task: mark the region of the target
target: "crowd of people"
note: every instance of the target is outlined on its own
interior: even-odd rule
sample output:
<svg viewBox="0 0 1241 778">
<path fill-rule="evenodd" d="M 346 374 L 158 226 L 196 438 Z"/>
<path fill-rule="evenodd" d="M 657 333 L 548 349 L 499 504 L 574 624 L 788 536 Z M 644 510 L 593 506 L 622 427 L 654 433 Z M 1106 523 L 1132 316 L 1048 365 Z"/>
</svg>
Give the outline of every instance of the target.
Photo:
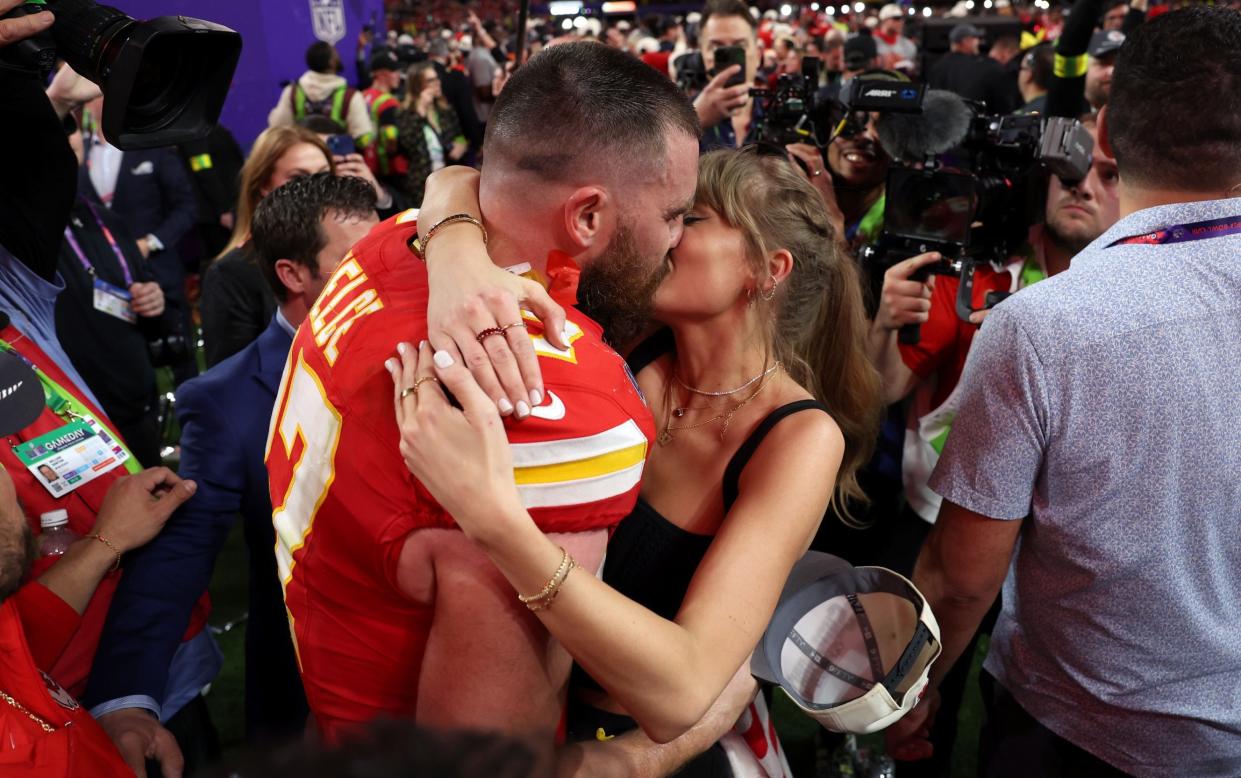
<svg viewBox="0 0 1241 778">
<path fill-rule="evenodd" d="M 1241 716 L 1231 681 L 1241 675 L 1240 434 L 1231 416 L 1241 390 L 1233 356 L 1241 324 L 1241 3 L 1148 7 L 1147 0 L 1081 0 L 1071 9 L 964 0 L 948 11 L 898 3 L 751 8 L 739 0 L 710 0 L 686 17 L 550 16 L 515 31 L 515 3 L 400 3 L 358 37 L 351 69 L 328 42 L 308 45 L 303 75 L 273 90 L 268 126 L 245 150 L 224 126 L 179 147 L 122 151 L 104 135 L 104 92 L 65 63 L 49 76 L 0 67 L 0 433 L 0 773 L 77 776 L 238 775 L 793 776 L 774 724 L 765 644 L 812 663 L 785 691 L 820 722 L 851 706 L 855 732 L 883 729 L 885 757 L 864 758 L 840 732 L 819 733 L 836 775 L 949 776 L 973 655 L 983 647 L 980 776 L 1241 775 Z M 205 697 L 224 660 L 209 628 L 208 584 L 239 515 L 248 551 L 244 755 L 223 754 Z M 908 151 L 943 127 L 898 125 L 886 108 L 857 102 L 869 85 L 924 95 L 927 115 L 964 128 L 943 149 Z M 810 569 L 855 582 L 839 614 L 795 587 Z M 55 23 L 51 13 L 4 17 L 16 0 L 0 0 L 0 53 Z M 896 572 L 885 587 L 865 588 L 814 552 Z M 894 185 L 905 174 L 936 183 L 971 179 L 970 196 Z M 1046 143 L 1048 113 L 1070 122 L 1071 149 Z M 943 238 L 954 217 L 975 241 Z"/>
</svg>

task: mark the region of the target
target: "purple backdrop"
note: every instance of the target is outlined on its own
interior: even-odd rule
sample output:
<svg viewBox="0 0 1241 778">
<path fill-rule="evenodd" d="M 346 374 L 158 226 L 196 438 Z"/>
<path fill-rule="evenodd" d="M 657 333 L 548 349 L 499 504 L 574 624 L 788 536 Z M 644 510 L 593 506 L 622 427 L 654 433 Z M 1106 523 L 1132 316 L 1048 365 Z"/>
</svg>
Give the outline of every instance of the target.
<svg viewBox="0 0 1241 778">
<path fill-rule="evenodd" d="M 243 35 L 243 51 L 221 119 L 246 150 L 266 126 L 267 116 L 280 95 L 280 82 L 295 79 L 305 71 L 304 53 L 308 46 L 316 40 L 311 11 L 312 0 L 156 0 L 110 0 L 110 4 L 139 19 L 168 15 L 183 15 L 200 18 L 230 27 Z M 345 34 L 336 45 L 345 66 L 344 76 L 353 84 L 356 78 L 354 64 L 357 36 L 373 14 L 382 30 L 383 0 L 338 0 L 345 13 Z"/>
</svg>

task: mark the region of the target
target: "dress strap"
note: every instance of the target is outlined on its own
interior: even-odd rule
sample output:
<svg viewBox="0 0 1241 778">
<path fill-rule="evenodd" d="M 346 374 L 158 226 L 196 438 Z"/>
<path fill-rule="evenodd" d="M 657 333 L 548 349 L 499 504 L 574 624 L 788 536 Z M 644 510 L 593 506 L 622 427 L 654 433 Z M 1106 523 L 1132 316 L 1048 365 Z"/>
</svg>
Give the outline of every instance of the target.
<svg viewBox="0 0 1241 778">
<path fill-rule="evenodd" d="M 815 409 L 828 413 L 826 406 L 815 400 L 800 400 L 780 406 L 769 413 L 742 444 L 727 465 L 723 479 L 723 501 L 726 515 L 739 495 L 739 479 L 744 469 L 761 443 L 774 426 L 788 416 L 802 411 Z"/>
</svg>

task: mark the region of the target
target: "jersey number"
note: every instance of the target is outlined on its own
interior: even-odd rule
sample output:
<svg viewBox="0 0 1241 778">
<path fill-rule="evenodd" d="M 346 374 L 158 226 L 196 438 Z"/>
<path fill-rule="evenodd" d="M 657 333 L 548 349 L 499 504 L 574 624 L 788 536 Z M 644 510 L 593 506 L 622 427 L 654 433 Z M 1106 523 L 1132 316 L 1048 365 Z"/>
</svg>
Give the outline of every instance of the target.
<svg viewBox="0 0 1241 778">
<path fill-rule="evenodd" d="M 281 396 L 283 400 L 277 416 L 273 419 L 268 450 L 269 472 L 289 475 L 287 484 L 279 484 L 276 477 L 272 477 L 273 521 L 275 530 L 278 573 L 283 586 L 290 580 L 294 553 L 302 546 L 317 512 L 334 479 L 334 460 L 340 432 L 341 417 L 329 401 L 320 381 L 299 353 L 286 378 Z M 278 465 L 274 460 L 282 456 L 285 460 Z"/>
</svg>

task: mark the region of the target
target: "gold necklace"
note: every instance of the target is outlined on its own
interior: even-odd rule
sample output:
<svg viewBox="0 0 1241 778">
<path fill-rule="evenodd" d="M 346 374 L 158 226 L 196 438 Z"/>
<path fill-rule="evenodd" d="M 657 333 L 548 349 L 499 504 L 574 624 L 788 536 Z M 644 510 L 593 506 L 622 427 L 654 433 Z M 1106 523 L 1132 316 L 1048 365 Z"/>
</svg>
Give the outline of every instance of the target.
<svg viewBox="0 0 1241 778">
<path fill-rule="evenodd" d="M 0 689 L 0 698 L 38 724 L 45 732 L 50 733 L 55 732 L 56 728 L 49 724 L 44 720 L 31 712 L 15 699 L 5 692 Z"/>
<path fill-rule="evenodd" d="M 699 389 L 686 384 L 674 370 L 673 376 L 675 381 L 689 391 L 695 394 L 712 397 L 723 397 L 738 393 L 751 386 L 755 383 L 765 378 L 779 368 L 781 363 L 777 360 L 771 367 L 756 375 L 739 386 L 733 389 L 721 391 L 708 391 Z"/>
<path fill-rule="evenodd" d="M 700 428 L 718 421 L 722 422 L 720 433 L 721 441 L 725 436 L 732 418 L 739 410 L 759 395 L 770 382 L 772 371 L 766 371 L 766 376 L 753 393 L 722 414 L 718 414 L 704 421 L 695 424 L 674 426 L 667 420 L 657 437 L 657 442 L 662 446 L 666 446 L 675 439 L 673 432 Z M 679 417 L 683 415 L 684 408 L 677 408 L 682 414 L 673 413 Z M 778 363 L 773 367 L 779 367 Z"/>
</svg>

